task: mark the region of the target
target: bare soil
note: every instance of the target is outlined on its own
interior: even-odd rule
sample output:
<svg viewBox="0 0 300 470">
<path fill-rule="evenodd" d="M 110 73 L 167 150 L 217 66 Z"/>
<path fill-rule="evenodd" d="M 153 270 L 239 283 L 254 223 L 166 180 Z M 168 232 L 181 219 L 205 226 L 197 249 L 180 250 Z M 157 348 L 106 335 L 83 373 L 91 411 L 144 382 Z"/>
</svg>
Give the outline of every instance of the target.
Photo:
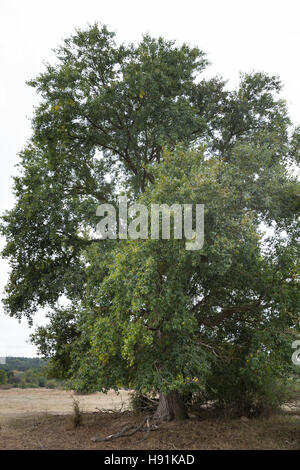
<svg viewBox="0 0 300 470">
<path fill-rule="evenodd" d="M 279 449 L 300 450 L 300 407 L 286 408 L 279 413 L 269 417 L 250 419 L 245 418 L 233 419 L 218 418 L 206 412 L 193 415 L 188 421 L 164 423 L 158 430 L 151 432 L 144 441 L 145 432 L 141 431 L 130 437 L 123 437 L 105 442 L 91 442 L 92 437 L 102 437 L 119 432 L 123 426 L 142 422 L 145 415 L 132 413 L 128 409 L 129 392 L 123 390 L 120 395 L 110 392 L 106 395 L 100 393 L 89 395 L 75 395 L 69 392 L 58 390 L 34 389 L 0 390 L 0 450 L 19 449 L 103 449 L 107 450 L 130 449 L 161 450 L 234 449 Z M 72 409 L 73 397 L 79 401 L 82 411 L 82 425 L 75 429 L 72 418 Z M 116 411 L 122 408 L 122 412 Z"/>
</svg>

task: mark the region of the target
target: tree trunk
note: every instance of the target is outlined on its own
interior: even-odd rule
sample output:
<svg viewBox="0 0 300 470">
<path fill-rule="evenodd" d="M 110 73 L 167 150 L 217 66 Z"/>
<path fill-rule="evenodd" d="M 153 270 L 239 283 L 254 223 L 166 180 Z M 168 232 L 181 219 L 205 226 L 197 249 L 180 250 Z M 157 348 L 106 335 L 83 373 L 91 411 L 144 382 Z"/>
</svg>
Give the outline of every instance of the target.
<svg viewBox="0 0 300 470">
<path fill-rule="evenodd" d="M 159 403 L 156 411 L 154 415 L 155 418 L 161 421 L 181 420 L 188 419 L 188 415 L 183 401 L 177 391 L 173 391 L 166 394 L 160 394 Z"/>
</svg>

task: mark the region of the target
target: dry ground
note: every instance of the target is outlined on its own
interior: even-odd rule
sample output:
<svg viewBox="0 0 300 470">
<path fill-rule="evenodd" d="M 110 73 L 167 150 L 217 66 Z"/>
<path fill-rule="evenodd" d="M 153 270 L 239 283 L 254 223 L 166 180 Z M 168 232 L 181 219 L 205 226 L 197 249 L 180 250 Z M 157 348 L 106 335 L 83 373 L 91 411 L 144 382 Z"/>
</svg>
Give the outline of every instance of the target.
<svg viewBox="0 0 300 470">
<path fill-rule="evenodd" d="M 220 419 L 201 412 L 187 421 L 178 423 L 174 422 L 163 424 L 158 430 L 151 432 L 147 438 L 140 443 L 145 434 L 140 432 L 130 437 L 119 438 L 112 441 L 93 443 L 91 437 L 102 437 L 119 431 L 124 425 L 141 423 L 143 416 L 127 412 L 100 412 L 95 409 L 119 409 L 123 403 L 123 410 L 128 403 L 128 392 L 124 391 L 118 396 L 111 392 L 106 396 L 100 393 L 86 396 L 75 396 L 84 412 L 82 425 L 75 429 L 72 420 L 72 393 L 58 390 L 28 389 L 13 389 L 0 391 L 0 449 L 105 449 L 109 450 L 126 449 L 176 450 L 215 449 L 300 449 L 300 409 L 296 408 L 292 410 L 286 409 L 279 413 L 268 418 L 246 419 Z"/>
<path fill-rule="evenodd" d="M 23 389 L 13 388 L 8 390 L 0 390 L 0 425 L 12 418 L 18 418 L 22 419 L 31 415 L 35 415 L 43 413 L 49 414 L 64 415 L 71 414 L 73 407 L 73 398 L 80 401 L 80 407 L 83 412 L 89 412 L 96 411 L 97 408 L 102 409 L 120 409 L 123 404 L 123 408 L 128 404 L 129 392 L 125 391 L 121 391 L 119 395 L 111 391 L 106 394 L 100 393 L 96 393 L 88 395 L 77 395 L 71 392 L 57 389 L 47 389 L 43 388 L 29 389 Z"/>
</svg>

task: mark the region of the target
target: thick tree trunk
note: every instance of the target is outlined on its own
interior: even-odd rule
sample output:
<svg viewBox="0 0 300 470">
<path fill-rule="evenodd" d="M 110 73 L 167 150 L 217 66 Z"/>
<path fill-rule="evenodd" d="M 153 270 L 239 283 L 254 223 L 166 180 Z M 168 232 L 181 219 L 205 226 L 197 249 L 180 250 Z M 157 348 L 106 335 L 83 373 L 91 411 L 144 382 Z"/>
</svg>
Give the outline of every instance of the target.
<svg viewBox="0 0 300 470">
<path fill-rule="evenodd" d="M 160 394 L 159 403 L 156 411 L 154 417 L 162 421 L 181 420 L 188 419 L 188 415 L 183 401 L 177 391 L 173 391 L 166 394 Z"/>
</svg>

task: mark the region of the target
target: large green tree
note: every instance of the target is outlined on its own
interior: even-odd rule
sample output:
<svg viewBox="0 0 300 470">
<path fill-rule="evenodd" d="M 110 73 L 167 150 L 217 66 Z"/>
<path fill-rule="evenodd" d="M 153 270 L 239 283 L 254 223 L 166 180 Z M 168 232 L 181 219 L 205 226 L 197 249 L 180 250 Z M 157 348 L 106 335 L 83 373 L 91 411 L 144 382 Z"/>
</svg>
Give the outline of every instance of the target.
<svg viewBox="0 0 300 470">
<path fill-rule="evenodd" d="M 137 389 L 140 393 L 153 392 L 162 394 L 158 416 L 179 417 L 186 416 L 177 393 L 204 392 L 211 375 L 211 369 L 220 367 L 219 376 L 225 375 L 223 369 L 235 369 L 235 380 L 242 377 L 245 388 L 242 394 L 253 393 L 253 380 L 257 392 L 252 401 L 245 396 L 243 403 L 250 407 L 268 379 L 282 378 L 292 374 L 291 345 L 299 319 L 298 311 L 300 298 L 298 269 L 299 248 L 295 242 L 299 229 L 295 223 L 294 210 L 299 189 L 297 181 L 292 175 L 288 175 L 281 159 L 274 159 L 277 149 L 276 140 L 263 134 L 256 144 L 240 144 L 236 146 L 234 163 L 230 164 L 218 157 L 205 158 L 204 148 L 189 152 L 182 147 L 164 155 L 163 162 L 151 170 L 155 181 L 138 200 L 150 208 L 152 203 L 181 204 L 197 204 L 200 200 L 205 206 L 205 242 L 202 250 L 186 251 L 185 240 L 135 240 L 121 241 L 104 259 L 102 250 L 96 245 L 85 250 L 88 280 L 84 298 L 73 319 L 77 318 L 77 340 L 73 337 L 68 356 L 72 382 L 78 390 L 107 390 L 124 386 Z M 264 243 L 259 229 L 262 213 L 265 221 L 276 219 L 278 226 L 284 225 L 290 233 L 283 244 L 279 228 Z M 41 328 L 36 337 L 37 343 L 48 356 L 50 333 L 57 340 L 64 334 L 54 318 L 50 329 Z M 66 355 L 65 340 L 57 351 Z M 252 156 L 252 162 L 245 160 L 247 154 Z M 266 194 L 274 200 L 266 200 Z"/>
<path fill-rule="evenodd" d="M 78 31 L 57 50 L 57 64 L 46 66 L 46 71 L 29 83 L 40 93 L 41 101 L 34 114 L 32 139 L 20 155 L 21 176 L 15 177 L 16 206 L 3 216 L 2 231 L 8 240 L 3 254 L 10 259 L 11 271 L 4 301 L 8 313 L 18 318 L 25 314 L 30 321 L 37 308 L 51 306 L 50 327 L 40 329 L 34 338 L 43 354 L 52 358 L 54 373 L 71 377 L 78 389 L 106 389 L 127 385 L 141 391 L 154 390 L 161 392 L 163 412 L 176 415 L 178 393 L 203 387 L 214 356 L 236 338 L 250 338 L 253 344 L 262 329 L 275 332 L 277 328 L 287 330 L 296 326 L 297 285 L 296 242 L 298 228 L 296 214 L 299 207 L 299 186 L 289 169 L 299 162 L 299 130 L 291 128 L 285 103 L 277 97 L 282 87 L 278 78 L 259 73 L 242 76 L 238 90 L 229 91 L 222 79 L 201 80 L 201 73 L 208 63 L 200 49 L 146 36 L 138 45 L 117 45 L 107 28 L 94 25 L 83 31 Z M 184 241 L 100 241 L 95 232 L 97 204 L 104 202 L 115 203 L 119 194 L 127 194 L 129 201 L 205 204 L 205 246 L 199 253 L 184 250 Z M 273 227 L 274 233 L 262 247 L 259 235 L 260 222 Z M 66 309 L 58 307 L 57 302 L 63 294 L 71 303 Z"/>
</svg>

